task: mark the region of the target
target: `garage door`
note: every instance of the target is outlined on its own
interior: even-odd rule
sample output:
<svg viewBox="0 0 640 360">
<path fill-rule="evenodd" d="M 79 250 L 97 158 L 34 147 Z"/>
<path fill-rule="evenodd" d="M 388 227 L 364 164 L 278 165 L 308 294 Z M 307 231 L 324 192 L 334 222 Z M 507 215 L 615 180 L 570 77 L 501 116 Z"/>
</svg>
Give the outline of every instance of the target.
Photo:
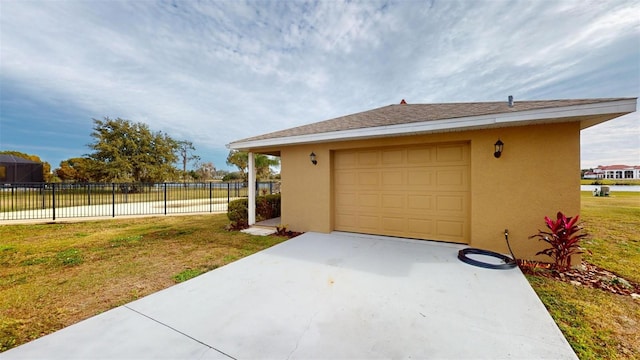
<svg viewBox="0 0 640 360">
<path fill-rule="evenodd" d="M 470 231 L 470 158 L 469 143 L 456 143 L 337 151 L 334 154 L 334 226 L 336 230 L 343 231 L 445 241 L 463 243 L 469 243 Z"/>
</svg>

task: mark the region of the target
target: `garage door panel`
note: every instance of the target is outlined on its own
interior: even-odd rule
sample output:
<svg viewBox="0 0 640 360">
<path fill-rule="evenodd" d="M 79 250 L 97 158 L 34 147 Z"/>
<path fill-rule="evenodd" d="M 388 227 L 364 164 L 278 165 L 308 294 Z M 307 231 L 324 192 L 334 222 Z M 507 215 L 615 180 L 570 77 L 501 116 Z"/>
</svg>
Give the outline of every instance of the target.
<svg viewBox="0 0 640 360">
<path fill-rule="evenodd" d="M 436 195 L 436 210 L 439 212 L 444 212 L 453 213 L 459 216 L 464 216 L 466 213 L 466 203 L 467 198 L 466 194 L 462 194 L 458 195 Z"/>
<path fill-rule="evenodd" d="M 379 217 L 374 215 L 359 215 L 358 218 L 358 227 L 365 230 L 372 231 L 375 233 L 378 232 L 379 228 Z"/>
<path fill-rule="evenodd" d="M 400 170 L 395 171 L 383 171 L 381 175 L 382 184 L 381 185 L 385 187 L 391 187 L 392 190 L 394 186 L 403 186 L 405 182 L 404 179 L 404 172 Z"/>
<path fill-rule="evenodd" d="M 400 149 L 395 149 L 391 150 L 382 150 L 382 164 L 388 167 L 401 167 L 404 162 L 404 151 Z"/>
<path fill-rule="evenodd" d="M 436 151 L 436 162 L 440 165 L 444 165 L 443 163 L 459 164 L 467 161 L 468 153 L 466 144 L 454 144 L 450 145 L 441 145 L 437 146 Z"/>
<path fill-rule="evenodd" d="M 459 242 L 465 238 L 465 224 L 464 220 L 454 221 L 456 220 L 436 220 L 436 234 L 440 239 L 447 240 L 455 241 Z"/>
<path fill-rule="evenodd" d="M 435 176 L 433 169 L 424 169 L 417 168 L 419 169 L 407 169 L 407 185 L 411 186 L 415 186 L 415 185 L 423 187 L 427 187 L 435 185 L 435 183 L 433 180 Z"/>
<path fill-rule="evenodd" d="M 406 208 L 405 203 L 406 196 L 403 194 L 382 194 L 381 197 L 382 204 L 382 209 L 397 209 L 402 211 Z"/>
<path fill-rule="evenodd" d="M 445 190 L 445 188 L 453 188 L 457 190 L 464 191 L 468 188 L 468 180 L 467 182 L 468 173 L 465 168 L 459 167 L 451 167 L 447 168 L 440 168 L 436 170 L 436 183 L 439 190 Z"/>
<path fill-rule="evenodd" d="M 379 184 L 379 175 L 380 175 L 378 171 L 362 171 L 357 174 L 357 184 L 360 186 L 376 186 L 376 188 Z"/>
<path fill-rule="evenodd" d="M 374 151 L 361 151 L 357 153 L 357 165 L 360 166 L 364 167 L 373 166 L 379 166 L 379 162 L 380 152 L 376 150 Z"/>
<path fill-rule="evenodd" d="M 420 210 L 425 211 L 434 210 L 435 208 L 433 205 L 433 195 L 408 195 L 408 209 L 413 210 Z"/>
<path fill-rule="evenodd" d="M 407 165 L 415 165 L 417 164 L 422 165 L 429 165 L 432 161 L 432 155 L 433 148 L 427 147 L 421 148 L 409 148 L 406 150 L 407 154 Z"/>
<path fill-rule="evenodd" d="M 401 217 L 385 217 L 383 216 L 381 221 L 382 229 L 386 234 L 395 234 L 403 231 L 406 227 L 406 219 Z"/>
<path fill-rule="evenodd" d="M 348 231 L 357 231 L 357 216 L 353 213 L 343 212 L 336 215 L 336 221 L 335 226 Z"/>
<path fill-rule="evenodd" d="M 378 194 L 360 194 L 358 195 L 357 206 L 359 208 L 372 208 L 376 210 L 380 207 L 379 196 Z"/>
<path fill-rule="evenodd" d="M 341 185 L 340 189 L 344 189 L 347 186 L 356 186 L 357 184 L 357 175 L 355 171 L 346 171 L 342 170 L 344 171 L 337 171 L 335 175 L 335 179 L 336 185 Z"/>
<path fill-rule="evenodd" d="M 338 208 L 342 209 L 350 207 L 355 207 L 357 204 L 357 193 L 353 192 L 340 192 L 336 197 L 336 204 Z"/>
<path fill-rule="evenodd" d="M 434 219 L 407 219 L 407 233 L 412 236 L 418 238 L 422 238 L 426 239 L 435 237 L 434 226 Z"/>
<path fill-rule="evenodd" d="M 334 159 L 334 169 L 353 169 L 356 165 L 356 155 L 358 155 L 354 152 L 343 152 L 339 156 L 335 156 Z"/>
<path fill-rule="evenodd" d="M 468 243 L 470 223 L 470 160 L 469 143 L 457 144 L 425 145 L 374 149 L 335 151 L 334 156 L 334 179 L 335 230 Z"/>
</svg>

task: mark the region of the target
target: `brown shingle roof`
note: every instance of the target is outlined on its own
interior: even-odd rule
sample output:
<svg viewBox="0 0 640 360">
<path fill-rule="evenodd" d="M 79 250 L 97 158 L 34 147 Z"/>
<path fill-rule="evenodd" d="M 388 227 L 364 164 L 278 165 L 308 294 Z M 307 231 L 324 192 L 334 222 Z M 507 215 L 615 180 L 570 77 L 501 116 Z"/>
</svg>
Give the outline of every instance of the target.
<svg viewBox="0 0 640 360">
<path fill-rule="evenodd" d="M 515 101 L 513 107 L 509 107 L 507 101 L 499 102 L 444 103 L 438 104 L 408 104 L 392 105 L 297 127 L 234 141 L 234 143 L 287 137 L 366 128 L 413 123 L 476 116 L 544 109 L 578 105 L 592 104 L 626 99 L 628 98 L 601 98 L 597 99 L 548 100 L 540 101 Z"/>
</svg>

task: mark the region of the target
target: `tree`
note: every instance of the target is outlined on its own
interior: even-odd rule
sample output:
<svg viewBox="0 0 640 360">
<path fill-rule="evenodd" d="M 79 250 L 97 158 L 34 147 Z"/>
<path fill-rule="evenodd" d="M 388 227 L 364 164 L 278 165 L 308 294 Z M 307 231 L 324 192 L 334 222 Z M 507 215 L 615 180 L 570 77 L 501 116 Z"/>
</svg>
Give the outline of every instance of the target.
<svg viewBox="0 0 640 360">
<path fill-rule="evenodd" d="M 43 167 L 42 172 L 43 170 L 43 178 L 45 182 L 49 182 L 53 179 L 53 175 L 51 172 L 51 165 L 47 162 L 42 161 L 38 155 L 32 155 L 16 151 L 0 151 L 0 154 L 11 155 L 25 159 L 37 162 L 42 163 Z"/>
<path fill-rule="evenodd" d="M 269 179 L 272 174 L 271 166 L 278 166 L 280 163 L 278 159 L 274 157 L 269 156 L 260 154 L 256 154 L 255 159 L 256 175 L 257 179 L 261 179 L 265 180 Z"/>
<path fill-rule="evenodd" d="M 254 154 L 254 160 L 256 171 L 256 177 L 259 179 L 266 179 L 272 174 L 271 166 L 276 166 L 280 164 L 279 160 L 276 158 L 261 154 Z M 249 153 L 235 150 L 231 150 L 227 158 L 227 164 L 236 166 L 240 172 L 244 181 L 247 181 L 248 161 L 248 154 Z"/>
<path fill-rule="evenodd" d="M 225 174 L 222 179 L 223 182 L 228 182 L 240 180 L 243 180 L 242 175 L 239 173 L 241 172 L 229 172 Z"/>
<path fill-rule="evenodd" d="M 208 163 L 203 163 L 199 165 L 199 166 L 195 171 L 199 179 L 205 181 L 214 179 L 216 175 L 216 169 L 213 163 L 211 162 L 206 162 Z"/>
<path fill-rule="evenodd" d="M 177 142 L 178 146 L 178 153 L 182 163 L 182 171 L 183 181 L 187 181 L 187 164 L 192 161 L 196 162 L 200 160 L 200 157 L 194 154 L 195 148 L 192 142 L 183 140 Z"/>
<path fill-rule="evenodd" d="M 95 141 L 88 147 L 95 151 L 88 156 L 96 167 L 91 170 L 97 181 L 132 182 L 161 182 L 173 178 L 176 172 L 174 164 L 178 159 L 176 153 L 179 148 L 178 142 L 174 140 L 166 134 L 161 132 L 152 132 L 145 123 L 136 123 L 118 118 L 113 120 L 105 116 L 104 120 L 93 119 L 94 123 L 94 130 L 91 134 Z"/>
<path fill-rule="evenodd" d="M 239 170 L 242 179 L 247 180 L 247 175 L 246 175 L 248 164 L 248 153 L 235 150 L 231 150 L 228 155 L 226 163 L 231 166 L 231 165 L 236 166 Z"/>
<path fill-rule="evenodd" d="M 74 181 L 76 177 L 77 173 L 75 169 L 74 168 L 70 166 L 69 162 L 67 160 L 60 162 L 60 167 L 54 170 L 55 175 L 62 181 Z"/>
<path fill-rule="evenodd" d="M 214 178 L 217 179 L 221 179 L 226 175 L 230 173 L 230 171 L 222 169 L 215 169 L 215 174 Z"/>
<path fill-rule="evenodd" d="M 62 181 L 89 182 L 94 180 L 93 170 L 97 167 L 90 158 L 71 158 L 61 162 L 59 167 L 54 172 L 57 177 Z"/>
</svg>

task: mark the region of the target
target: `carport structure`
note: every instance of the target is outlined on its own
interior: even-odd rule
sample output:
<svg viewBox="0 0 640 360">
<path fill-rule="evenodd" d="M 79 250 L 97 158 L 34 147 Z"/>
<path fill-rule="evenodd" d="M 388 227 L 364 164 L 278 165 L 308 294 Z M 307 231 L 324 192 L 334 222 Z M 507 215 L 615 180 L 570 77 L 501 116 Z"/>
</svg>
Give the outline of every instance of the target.
<svg viewBox="0 0 640 360">
<path fill-rule="evenodd" d="M 424 104 L 407 104 L 404 100 L 400 103 L 324 121 L 235 141 L 227 145 L 233 149 L 257 153 L 281 156 L 282 222 L 292 230 L 328 233 L 339 231 L 451 242 L 501 252 L 507 251 L 503 236 L 505 228 L 509 230 L 514 250 L 519 258 L 534 258 L 541 244 L 525 240 L 542 226 L 544 217 L 561 212 L 572 216 L 580 212 L 580 130 L 635 111 L 637 98 L 622 98 L 516 101 L 509 97 L 509 101 L 495 102 Z M 250 224 L 255 221 L 254 201 L 250 201 Z M 249 161 L 250 182 L 255 182 L 253 162 Z"/>
</svg>

